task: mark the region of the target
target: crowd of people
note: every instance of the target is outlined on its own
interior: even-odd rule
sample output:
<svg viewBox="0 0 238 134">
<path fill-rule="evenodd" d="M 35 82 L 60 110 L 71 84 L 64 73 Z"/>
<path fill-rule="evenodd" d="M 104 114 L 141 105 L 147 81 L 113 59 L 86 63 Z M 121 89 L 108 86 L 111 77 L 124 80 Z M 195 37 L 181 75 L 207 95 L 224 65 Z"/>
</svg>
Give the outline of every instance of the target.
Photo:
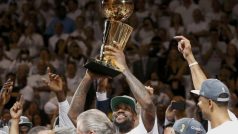
<svg viewBox="0 0 238 134">
<path fill-rule="evenodd" d="M 235 132 L 238 127 L 237 119 L 238 111 L 238 0 L 134 0 L 134 13 L 124 22 L 131 25 L 134 29 L 124 51 L 106 45 L 104 54 L 115 57 L 115 63 L 122 73 L 112 79 L 87 70 L 83 66 L 88 58 L 97 56 L 100 52 L 102 42 L 105 17 L 102 13 L 99 0 L 5 0 L 0 2 L 0 82 L 2 86 L 0 96 L 0 133 L 22 134 L 27 133 L 67 133 L 85 133 L 108 134 L 116 133 L 143 134 L 148 133 L 153 134 L 188 133 L 214 133 Z"/>
</svg>

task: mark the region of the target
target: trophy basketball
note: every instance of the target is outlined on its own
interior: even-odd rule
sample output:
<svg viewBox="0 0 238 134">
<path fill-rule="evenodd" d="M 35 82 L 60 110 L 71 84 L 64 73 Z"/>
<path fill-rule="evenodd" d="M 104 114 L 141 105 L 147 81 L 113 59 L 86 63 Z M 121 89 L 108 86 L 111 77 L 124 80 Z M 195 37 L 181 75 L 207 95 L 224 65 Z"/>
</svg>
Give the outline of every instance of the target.
<svg viewBox="0 0 238 134">
<path fill-rule="evenodd" d="M 124 49 L 129 38 L 133 30 L 133 28 L 127 24 L 122 22 L 124 21 L 130 17 L 130 16 L 133 12 L 134 7 L 133 0 L 103 0 L 101 1 L 102 11 L 103 13 L 107 19 L 104 24 L 104 30 L 103 35 L 102 44 L 100 52 L 100 57 L 101 58 L 97 59 L 90 58 L 84 66 L 90 70 L 96 73 L 109 76 L 114 77 L 121 73 L 118 69 L 115 64 L 115 59 L 109 56 L 103 54 L 105 45 L 115 45 L 114 42 L 117 42 L 117 48 L 122 49 Z"/>
</svg>

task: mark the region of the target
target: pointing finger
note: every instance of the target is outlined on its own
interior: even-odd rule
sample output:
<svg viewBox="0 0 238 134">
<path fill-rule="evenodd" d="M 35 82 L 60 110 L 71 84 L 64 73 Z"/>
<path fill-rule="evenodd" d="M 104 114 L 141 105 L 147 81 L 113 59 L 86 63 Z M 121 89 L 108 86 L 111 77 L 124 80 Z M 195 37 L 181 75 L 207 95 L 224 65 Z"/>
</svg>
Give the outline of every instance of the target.
<svg viewBox="0 0 238 134">
<path fill-rule="evenodd" d="M 187 39 L 183 36 L 176 36 L 173 38 L 179 41 L 181 40 L 185 40 Z"/>
</svg>

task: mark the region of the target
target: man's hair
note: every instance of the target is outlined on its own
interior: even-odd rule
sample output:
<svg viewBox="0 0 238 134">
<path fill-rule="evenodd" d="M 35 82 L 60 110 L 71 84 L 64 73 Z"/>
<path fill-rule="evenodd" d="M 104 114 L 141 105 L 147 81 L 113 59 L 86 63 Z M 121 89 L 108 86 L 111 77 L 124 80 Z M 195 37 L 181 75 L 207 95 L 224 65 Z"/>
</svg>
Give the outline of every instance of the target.
<svg viewBox="0 0 238 134">
<path fill-rule="evenodd" d="M 43 130 L 50 130 L 46 127 L 42 126 L 35 126 L 37 127 L 33 127 L 28 133 L 29 134 L 39 134 L 37 133 Z"/>
<path fill-rule="evenodd" d="M 227 107 L 228 106 L 228 102 L 219 102 L 215 101 L 215 103 L 216 103 L 218 107 Z"/>
<path fill-rule="evenodd" d="M 217 105 L 219 107 L 227 107 L 229 103 L 229 101 L 223 102 L 214 101 Z M 219 97 L 224 98 L 230 97 L 228 95 L 228 94 L 223 93 L 219 95 Z"/>
<path fill-rule="evenodd" d="M 112 123 L 104 113 L 96 109 L 90 109 L 92 110 L 88 110 L 80 114 L 77 118 L 77 129 L 81 129 L 79 130 L 83 132 L 93 131 L 97 133 L 98 134 L 113 134 L 114 132 L 113 125 Z"/>
</svg>

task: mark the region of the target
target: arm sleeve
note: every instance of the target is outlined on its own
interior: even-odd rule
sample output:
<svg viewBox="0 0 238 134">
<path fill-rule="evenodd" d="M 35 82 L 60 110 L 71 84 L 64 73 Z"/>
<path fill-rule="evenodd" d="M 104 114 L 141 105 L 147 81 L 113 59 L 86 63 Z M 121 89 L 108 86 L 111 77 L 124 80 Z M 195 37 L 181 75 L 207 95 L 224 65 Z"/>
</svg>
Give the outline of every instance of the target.
<svg viewBox="0 0 238 134">
<path fill-rule="evenodd" d="M 68 113 L 70 106 L 67 100 L 66 100 L 62 102 L 60 102 L 58 103 L 59 107 L 59 127 L 71 127 L 75 128 L 75 127 L 72 122 L 68 116 Z"/>
<path fill-rule="evenodd" d="M 97 92 L 96 93 L 97 99 L 96 104 L 96 108 L 101 111 L 105 113 L 107 115 L 111 112 L 110 103 L 110 98 L 109 100 L 106 96 L 106 92 L 101 93 Z"/>
</svg>

